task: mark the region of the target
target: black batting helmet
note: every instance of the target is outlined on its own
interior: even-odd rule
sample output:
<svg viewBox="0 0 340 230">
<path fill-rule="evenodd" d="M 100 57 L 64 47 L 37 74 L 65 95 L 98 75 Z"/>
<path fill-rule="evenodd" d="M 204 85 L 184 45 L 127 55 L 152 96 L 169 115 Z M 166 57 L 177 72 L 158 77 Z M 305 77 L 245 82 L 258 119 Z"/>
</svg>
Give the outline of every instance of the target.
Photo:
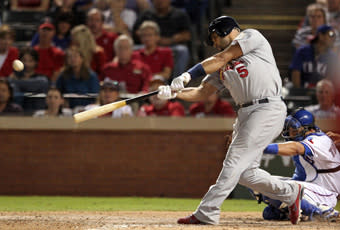
<svg viewBox="0 0 340 230">
<path fill-rule="evenodd" d="M 236 21 L 232 17 L 228 16 L 220 16 L 212 21 L 209 25 L 208 32 L 208 37 L 206 43 L 210 46 L 214 45 L 213 44 L 213 42 L 211 38 L 212 33 L 215 32 L 218 36 L 223 37 L 227 36 L 235 27 L 238 28 L 240 28 Z"/>
</svg>

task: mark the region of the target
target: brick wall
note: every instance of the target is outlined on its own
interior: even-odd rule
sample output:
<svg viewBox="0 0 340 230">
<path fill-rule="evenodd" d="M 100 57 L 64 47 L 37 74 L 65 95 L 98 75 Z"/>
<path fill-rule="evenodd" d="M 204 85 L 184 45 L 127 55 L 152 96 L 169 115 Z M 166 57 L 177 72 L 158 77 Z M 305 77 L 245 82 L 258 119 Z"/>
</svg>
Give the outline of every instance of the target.
<svg viewBox="0 0 340 230">
<path fill-rule="evenodd" d="M 224 137 L 227 132 L 217 131 L 138 131 L 130 130 L 126 131 L 70 130 L 36 130 L 32 131 L 18 130 L 0 130 L 1 149 L 0 160 L 0 173 L 2 177 L 0 181 L 0 194 L 5 195 L 69 195 L 104 196 L 157 196 L 180 197 L 201 197 L 215 181 L 221 168 L 224 157 Z"/>
</svg>

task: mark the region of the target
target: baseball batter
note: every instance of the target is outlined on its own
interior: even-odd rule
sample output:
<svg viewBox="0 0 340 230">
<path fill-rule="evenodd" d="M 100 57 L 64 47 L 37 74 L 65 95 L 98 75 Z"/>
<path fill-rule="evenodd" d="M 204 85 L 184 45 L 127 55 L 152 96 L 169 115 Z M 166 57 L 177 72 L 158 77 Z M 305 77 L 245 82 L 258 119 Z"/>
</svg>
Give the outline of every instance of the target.
<svg viewBox="0 0 340 230">
<path fill-rule="evenodd" d="M 304 193 L 301 207 L 303 214 L 311 218 L 315 215 L 321 216 L 325 219 L 335 218 L 340 214 L 334 209 L 337 203 L 337 198 L 340 193 L 340 154 L 331 138 L 322 132 L 315 126 L 313 114 L 303 109 L 298 109 L 291 115 L 286 118 L 282 136 L 289 142 L 269 144 L 263 152 L 267 154 L 277 154 L 287 156 L 292 156 L 296 168 L 292 180 L 303 181 L 304 188 Z M 264 198 L 264 202 L 268 201 L 270 207 L 265 208 L 262 216 L 266 219 L 281 219 L 286 216 L 280 214 L 286 212 L 279 202 L 272 202 L 272 200 Z M 273 210 L 274 207 L 279 210 Z"/>
<path fill-rule="evenodd" d="M 159 88 L 158 97 L 164 99 L 178 98 L 189 101 L 199 101 L 224 88 L 229 90 L 234 100 L 239 107 L 232 137 L 232 141 L 226 155 L 221 172 L 215 184 L 211 186 L 195 212 L 190 216 L 178 220 L 178 224 L 218 224 L 220 216 L 220 207 L 225 199 L 235 187 L 239 183 L 272 198 L 289 204 L 290 219 L 293 224 L 297 224 L 299 220 L 301 198 L 304 187 L 294 182 L 283 181 L 272 176 L 267 172 L 259 168 L 263 151 L 272 140 L 279 135 L 282 129 L 286 115 L 286 107 L 281 98 L 281 91 L 282 83 L 271 48 L 268 42 L 259 31 L 252 29 L 247 29 L 241 32 L 239 26 L 233 18 L 226 16 L 222 16 L 212 21 L 209 26 L 208 43 L 221 51 L 213 56 L 199 63 L 172 81 L 171 86 L 163 86 Z M 199 87 L 184 88 L 184 84 L 194 78 L 206 76 Z"/>
</svg>

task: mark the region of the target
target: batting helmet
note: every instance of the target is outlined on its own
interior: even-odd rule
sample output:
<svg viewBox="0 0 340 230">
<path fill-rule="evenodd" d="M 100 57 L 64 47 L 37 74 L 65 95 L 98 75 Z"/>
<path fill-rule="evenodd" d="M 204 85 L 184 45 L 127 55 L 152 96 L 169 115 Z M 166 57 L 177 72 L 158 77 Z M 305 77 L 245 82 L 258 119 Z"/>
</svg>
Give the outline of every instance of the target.
<svg viewBox="0 0 340 230">
<path fill-rule="evenodd" d="M 283 137 L 287 140 L 301 141 L 305 137 L 305 133 L 312 128 L 318 130 L 319 130 L 317 126 L 316 128 L 315 121 L 313 114 L 306 110 L 302 108 L 300 108 L 291 113 L 293 114 L 288 116 L 285 120 L 284 127 L 282 134 Z M 296 130 L 293 136 L 290 135 L 290 129 Z"/>
<path fill-rule="evenodd" d="M 220 16 L 212 21 L 209 25 L 208 30 L 208 37 L 206 43 L 210 46 L 214 45 L 213 44 L 213 42 L 211 38 L 212 33 L 215 32 L 218 36 L 223 37 L 227 36 L 235 27 L 238 28 L 240 28 L 236 21 L 232 17 L 228 16 Z"/>
</svg>

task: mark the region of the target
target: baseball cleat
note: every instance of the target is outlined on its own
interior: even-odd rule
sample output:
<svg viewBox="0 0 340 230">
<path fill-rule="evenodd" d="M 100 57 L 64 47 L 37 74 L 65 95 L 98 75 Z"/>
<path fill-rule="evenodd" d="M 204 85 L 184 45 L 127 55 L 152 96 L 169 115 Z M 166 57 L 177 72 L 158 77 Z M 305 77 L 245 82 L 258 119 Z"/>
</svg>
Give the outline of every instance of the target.
<svg viewBox="0 0 340 230">
<path fill-rule="evenodd" d="M 328 211 L 327 211 L 323 213 L 322 213 L 321 217 L 325 220 L 329 222 L 336 222 L 336 221 L 339 216 L 339 212 L 337 210 L 333 209 L 332 209 Z"/>
<path fill-rule="evenodd" d="M 301 203 L 304 188 L 303 187 L 301 184 L 298 184 L 298 189 L 299 187 L 298 194 L 298 195 L 294 203 L 290 206 L 289 207 L 289 218 L 292 224 L 296 225 L 300 221 Z"/>
<path fill-rule="evenodd" d="M 190 224 L 197 225 L 204 224 L 206 223 L 202 222 L 195 217 L 194 215 L 189 215 L 191 216 L 186 216 L 188 217 L 178 219 L 177 223 L 180 224 Z"/>
</svg>

